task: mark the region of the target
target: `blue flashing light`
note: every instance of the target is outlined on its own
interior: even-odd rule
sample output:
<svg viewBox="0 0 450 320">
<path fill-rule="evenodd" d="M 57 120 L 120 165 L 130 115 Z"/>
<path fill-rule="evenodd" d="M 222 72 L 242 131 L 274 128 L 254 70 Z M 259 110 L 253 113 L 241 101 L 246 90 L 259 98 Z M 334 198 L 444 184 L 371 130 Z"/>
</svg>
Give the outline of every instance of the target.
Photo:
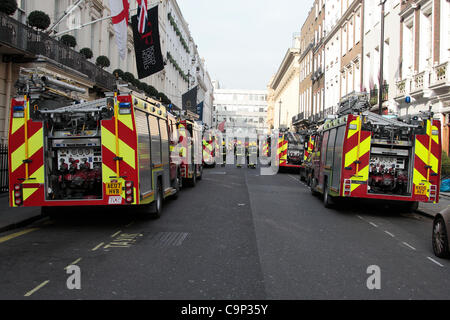
<svg viewBox="0 0 450 320">
<path fill-rule="evenodd" d="M 130 108 L 131 106 L 131 104 L 129 103 L 120 103 L 119 106 L 119 108 Z"/>
<path fill-rule="evenodd" d="M 22 105 L 18 105 L 20 106 L 14 106 L 13 109 L 14 112 L 20 111 L 24 111 L 24 106 Z"/>
</svg>

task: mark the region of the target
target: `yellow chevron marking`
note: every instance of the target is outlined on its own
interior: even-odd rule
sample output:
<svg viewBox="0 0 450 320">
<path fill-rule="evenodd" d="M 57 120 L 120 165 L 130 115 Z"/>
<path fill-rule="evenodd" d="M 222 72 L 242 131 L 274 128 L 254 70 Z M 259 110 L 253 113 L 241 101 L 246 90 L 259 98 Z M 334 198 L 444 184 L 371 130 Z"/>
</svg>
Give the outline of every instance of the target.
<svg viewBox="0 0 450 320">
<path fill-rule="evenodd" d="M 437 144 L 439 144 L 439 136 L 437 135 L 432 135 L 432 137 L 433 141 Z M 438 127 L 434 126 L 433 125 L 432 131 L 437 131 L 439 130 Z"/>
<path fill-rule="evenodd" d="M 119 138 L 119 156 L 123 158 L 123 159 L 128 165 L 134 169 L 136 169 L 135 156 L 135 150 L 130 147 L 124 142 Z M 113 134 L 104 127 L 102 129 L 102 144 L 113 153 L 116 154 L 115 150 L 116 148 L 115 135 Z"/>
<path fill-rule="evenodd" d="M 366 181 L 367 183 L 369 176 L 369 165 L 366 166 L 366 167 L 360 170 L 357 176 L 354 176 L 350 179 L 353 181 Z M 351 186 L 351 190 L 352 192 L 362 184 L 356 184 L 352 183 Z"/>
<path fill-rule="evenodd" d="M 129 128 L 129 129 L 133 131 L 134 130 L 133 125 L 133 120 L 131 114 L 127 115 L 119 115 L 119 121 Z"/>
<path fill-rule="evenodd" d="M 31 180 L 28 181 L 28 184 L 34 184 L 39 183 L 43 184 L 45 182 L 44 173 L 44 166 L 41 166 L 40 168 L 33 173 L 30 177 Z M 27 182 L 24 182 L 24 184 L 27 184 Z"/>
<path fill-rule="evenodd" d="M 416 141 L 416 150 L 415 152 L 418 157 L 427 165 L 428 165 L 432 166 L 432 170 L 437 173 L 439 168 L 439 161 L 436 157 L 436 156 L 431 153 L 430 154 L 430 163 L 428 163 L 428 150 L 417 138 Z"/>
<path fill-rule="evenodd" d="M 414 168 L 413 181 L 414 185 L 418 185 L 422 184 L 426 186 L 427 188 L 427 197 L 431 196 L 430 195 L 430 188 L 429 188 L 431 184 L 427 181 L 426 177 L 423 176 L 418 170 Z M 414 194 L 414 189 L 413 192 Z"/>
<path fill-rule="evenodd" d="M 29 155 L 30 159 L 39 149 L 43 147 L 43 128 L 40 128 L 28 141 Z"/>
<path fill-rule="evenodd" d="M 22 144 L 20 147 L 13 152 L 11 154 L 11 171 L 14 172 L 23 162 L 24 159 L 25 161 L 25 144 Z"/>
<path fill-rule="evenodd" d="M 38 188 L 24 188 L 23 191 L 23 201 L 26 201 L 32 194 L 38 190 Z"/>
<path fill-rule="evenodd" d="M 350 124 L 351 125 L 356 125 L 356 129 L 353 130 L 349 129 L 347 139 L 351 138 L 351 137 L 359 132 L 361 126 L 360 117 L 356 118 L 358 119 L 353 120 Z"/>
<path fill-rule="evenodd" d="M 11 135 L 13 134 L 23 126 L 24 126 L 24 118 L 12 118 L 12 122 Z"/>
<path fill-rule="evenodd" d="M 355 146 L 354 148 L 345 154 L 345 167 L 347 167 L 351 166 L 354 162 L 358 160 L 357 158 L 358 146 Z M 359 147 L 360 157 L 364 156 L 366 153 L 370 151 L 371 136 L 367 137 L 364 141 L 360 143 Z"/>
</svg>

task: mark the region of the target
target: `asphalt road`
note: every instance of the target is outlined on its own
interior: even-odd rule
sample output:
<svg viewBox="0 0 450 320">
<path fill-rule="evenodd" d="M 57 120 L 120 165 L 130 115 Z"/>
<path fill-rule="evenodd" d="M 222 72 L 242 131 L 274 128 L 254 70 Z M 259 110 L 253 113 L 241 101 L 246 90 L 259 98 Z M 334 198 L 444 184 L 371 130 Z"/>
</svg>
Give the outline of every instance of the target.
<svg viewBox="0 0 450 320">
<path fill-rule="evenodd" d="M 374 203 L 345 203 L 333 209 L 324 209 L 321 199 L 312 196 L 308 188 L 293 174 L 286 173 L 273 176 L 260 176 L 259 169 L 218 168 L 205 170 L 203 180 L 194 188 L 185 188 L 177 200 L 170 200 L 165 203 L 162 217 L 157 220 L 146 220 L 132 212 L 77 209 L 73 212 L 61 212 L 61 218 L 40 222 L 22 229 L 0 234 L 0 299 L 246 299 L 450 299 L 450 261 L 434 258 L 431 246 L 431 219 L 415 214 L 408 214 Z M 81 290 L 68 290 L 66 283 L 69 276 L 64 269 L 71 264 L 79 265 L 81 272 Z M 367 268 L 373 265 L 379 266 L 381 273 L 381 290 L 368 290 L 366 283 L 368 277 Z"/>
</svg>

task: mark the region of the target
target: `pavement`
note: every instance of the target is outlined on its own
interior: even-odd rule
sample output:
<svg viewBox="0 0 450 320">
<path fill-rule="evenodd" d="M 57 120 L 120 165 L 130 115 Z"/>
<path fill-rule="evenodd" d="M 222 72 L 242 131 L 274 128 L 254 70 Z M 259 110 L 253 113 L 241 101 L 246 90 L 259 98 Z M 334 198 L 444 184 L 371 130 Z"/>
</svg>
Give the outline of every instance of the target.
<svg viewBox="0 0 450 320">
<path fill-rule="evenodd" d="M 285 173 L 272 176 L 261 176 L 258 169 L 225 167 L 205 170 L 203 178 L 195 188 L 184 188 L 177 200 L 164 201 L 162 218 L 155 220 L 144 219 L 129 207 L 114 211 L 108 208 L 103 210 L 74 209 L 71 213 L 65 211 L 57 218 L 35 222 L 25 228 L 0 234 L 0 299 L 50 300 L 55 299 L 120 299 L 181 300 L 340 299 L 450 299 L 450 260 L 435 258 L 431 246 L 432 220 L 426 216 L 358 202 L 347 203 L 325 210 L 321 198 L 312 196 L 309 188 L 298 180 L 298 175 Z M 65 269 L 70 265 L 76 265 L 81 269 L 80 289 L 70 290 L 67 286 L 69 276 Z M 369 290 L 367 286 L 371 266 L 378 266 L 381 273 L 381 290 Z"/>
<path fill-rule="evenodd" d="M 25 226 L 40 219 L 45 218 L 41 214 L 40 208 L 10 208 L 8 195 L 8 193 L 0 194 L 0 233 Z"/>
</svg>

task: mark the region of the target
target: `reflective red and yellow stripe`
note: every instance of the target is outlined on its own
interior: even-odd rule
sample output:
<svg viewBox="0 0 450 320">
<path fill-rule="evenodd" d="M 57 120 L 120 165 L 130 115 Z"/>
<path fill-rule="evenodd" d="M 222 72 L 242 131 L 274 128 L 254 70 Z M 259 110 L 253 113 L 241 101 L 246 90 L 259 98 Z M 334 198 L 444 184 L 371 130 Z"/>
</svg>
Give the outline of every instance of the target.
<svg viewBox="0 0 450 320">
<path fill-rule="evenodd" d="M 9 135 L 9 166 L 10 206 L 14 207 L 18 206 L 14 202 L 14 184 L 22 184 L 23 192 L 23 204 L 32 203 L 42 204 L 44 193 L 44 169 L 43 126 L 42 122 L 35 122 L 30 119 L 30 104 L 29 100 L 25 95 L 24 99 L 13 99 L 11 107 Z M 14 106 L 24 106 L 24 118 L 13 118 Z"/>
<path fill-rule="evenodd" d="M 288 145 L 288 141 L 284 139 L 284 135 L 280 135 L 279 139 L 278 140 L 278 144 L 277 157 L 278 155 L 280 165 L 286 165 L 287 163 L 287 157 Z"/>
<path fill-rule="evenodd" d="M 442 155 L 440 136 L 440 122 L 436 120 L 427 120 L 427 124 L 426 135 L 416 135 L 415 146 L 414 171 L 413 180 L 414 188 L 413 192 L 416 193 L 416 186 L 426 186 L 426 202 L 430 197 L 430 186 L 435 185 L 439 190 L 439 181 L 441 162 L 441 153 Z M 435 198 L 438 199 L 438 193 Z"/>
<path fill-rule="evenodd" d="M 349 120 L 347 126 L 347 134 L 344 145 L 344 161 L 343 180 L 351 180 L 351 196 L 364 196 L 367 192 L 367 185 L 369 177 L 370 150 L 371 142 L 371 136 L 370 132 L 362 131 L 362 118 L 359 116 L 349 116 Z M 343 188 L 341 188 L 341 192 L 343 193 Z"/>
<path fill-rule="evenodd" d="M 136 169 L 138 164 L 137 151 L 137 137 L 134 119 L 134 111 L 131 107 L 131 114 L 119 114 L 118 109 L 118 105 L 119 101 L 116 97 L 114 118 L 111 120 L 103 120 L 101 123 L 102 157 L 103 161 L 102 166 L 102 175 L 103 183 L 105 184 L 114 180 L 119 182 L 132 181 L 138 181 L 138 174 Z M 138 184 L 135 183 L 134 190 L 134 200 L 133 204 L 139 203 L 138 190 Z M 132 103 L 131 99 L 128 95 L 127 97 L 120 97 L 120 102 L 127 102 Z M 123 190 L 121 195 L 125 200 L 125 190 Z"/>
</svg>

